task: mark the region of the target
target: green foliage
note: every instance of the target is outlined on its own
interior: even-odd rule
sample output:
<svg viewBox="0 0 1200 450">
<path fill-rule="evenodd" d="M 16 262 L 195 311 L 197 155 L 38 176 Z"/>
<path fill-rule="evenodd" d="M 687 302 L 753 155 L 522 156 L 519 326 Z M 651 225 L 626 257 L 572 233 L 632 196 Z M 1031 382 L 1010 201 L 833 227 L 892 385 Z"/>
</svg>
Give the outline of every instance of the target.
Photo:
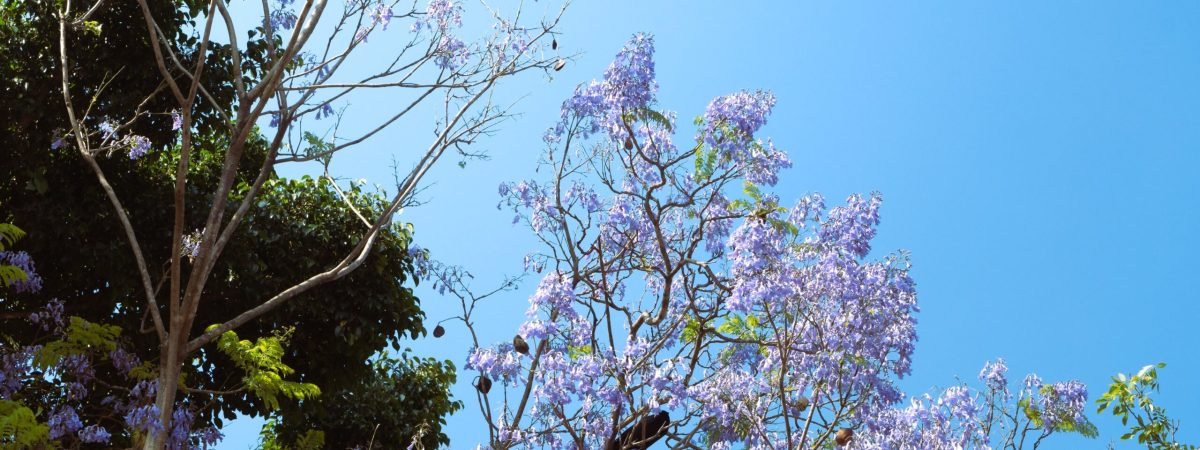
<svg viewBox="0 0 1200 450">
<path fill-rule="evenodd" d="M 12 246 L 17 241 L 24 237 L 25 233 L 19 228 L 14 225 L 6 223 L 0 223 L 0 250 L 4 250 Z"/>
<path fill-rule="evenodd" d="M 18 449 L 43 447 L 49 444 L 48 438 L 49 428 L 46 424 L 38 423 L 34 412 L 22 404 L 12 400 L 0 400 L 0 447 L 7 449 Z"/>
<path fill-rule="evenodd" d="M 120 336 L 122 330 L 119 326 L 93 323 L 76 316 L 71 316 L 63 339 L 50 342 L 45 345 L 34 355 L 33 362 L 34 366 L 44 370 L 56 365 L 64 358 L 71 355 L 94 355 L 105 357 L 110 352 L 116 349 L 117 345 L 116 341 Z"/>
<path fill-rule="evenodd" d="M 681 337 L 685 343 L 694 343 L 699 336 L 701 324 L 699 320 L 695 316 L 689 315 L 686 319 L 684 329 L 682 330 Z"/>
<path fill-rule="evenodd" d="M 592 354 L 593 349 L 591 345 L 582 345 L 580 346 L 568 346 L 568 357 L 573 360 Z"/>
<path fill-rule="evenodd" d="M 6 264 L 0 264 L 0 287 L 5 287 L 13 285 L 15 283 L 27 280 L 28 275 L 21 269 L 15 266 Z M 5 223 L 0 223 L 0 252 L 10 247 L 18 240 L 25 236 L 25 233 L 19 228 L 14 225 Z"/>
<path fill-rule="evenodd" d="M 625 122 L 629 123 L 644 122 L 655 124 L 660 126 L 669 131 L 673 131 L 672 121 L 662 113 L 653 109 L 644 107 L 640 107 L 626 112 L 622 116 Z"/>
<path fill-rule="evenodd" d="M 441 431 L 448 415 L 462 408 L 462 402 L 449 400 L 447 393 L 456 380 L 453 362 L 409 356 L 407 350 L 398 356 L 380 355 L 372 365 L 372 377 L 362 379 L 360 384 L 337 389 L 327 389 L 320 397 L 307 401 L 290 422 L 286 420 L 276 429 L 282 442 L 297 442 L 308 430 L 316 429 L 324 432 L 326 442 L 337 443 L 340 448 L 355 446 L 365 447 L 372 441 L 377 449 L 407 448 L 418 435 L 421 447 L 431 449 L 449 445 L 449 437 Z M 290 414 L 295 406 L 284 404 L 281 413 Z M 396 410 L 404 410 L 405 414 L 397 414 Z"/>
<path fill-rule="evenodd" d="M 275 336 L 260 338 L 253 342 L 246 340 L 240 340 L 234 331 L 226 331 L 218 340 L 218 349 L 231 358 L 238 367 L 245 371 L 243 382 L 247 389 L 266 402 L 270 409 L 279 409 L 278 395 L 298 400 L 303 400 L 321 395 L 320 389 L 314 384 L 284 380 L 284 377 L 292 375 L 295 371 L 289 366 L 283 363 L 284 348 L 293 330 L 289 328 Z M 210 329 L 217 327 L 213 325 Z"/>
<path fill-rule="evenodd" d="M 27 280 L 27 274 L 19 268 L 15 266 L 4 264 L 0 264 L 0 287 L 7 287 L 19 282 Z"/>
<path fill-rule="evenodd" d="M 0 185 L 0 221 L 39 231 L 21 241 L 23 249 L 36 256 L 44 290 L 0 301 L 0 313 L 33 312 L 55 297 L 64 301 L 71 315 L 133 331 L 149 327 L 144 291 L 123 228 L 90 169 L 71 146 L 50 151 L 51 142 L 70 131 L 62 96 L 57 9 L 62 2 L 15 0 L 0 2 L 0 134 L 0 162 Z M 100 119 L 134 123 L 127 132 L 145 136 L 153 143 L 149 154 L 135 162 L 118 156 L 96 159 L 133 221 L 134 231 L 155 279 L 171 256 L 175 167 L 180 158 L 169 112 L 178 108 L 156 69 L 144 65 L 152 52 L 139 2 L 107 2 L 76 29 L 68 29 L 66 48 L 77 114 L 95 98 L 86 123 L 92 127 Z M 389 346 L 400 349 L 400 340 L 422 336 L 424 316 L 411 289 L 413 267 L 407 253 L 413 229 L 397 224 L 384 233 L 362 267 L 341 280 L 312 290 L 236 330 L 246 340 L 271 336 L 272 331 L 293 325 L 298 331 L 283 350 L 296 379 L 321 386 L 325 391 L 363 389 L 379 381 L 370 359 Z M 352 249 L 365 228 L 326 179 L 286 180 L 273 175 L 217 263 L 190 336 L 199 335 L 207 324 L 223 322 L 317 272 Z M 180 63 L 190 67 L 203 58 L 205 95 L 194 106 L 193 148 L 186 188 L 185 233 L 203 228 L 229 141 L 220 137 L 227 124 L 218 112 L 235 105 L 229 46 L 210 42 L 208 54 L 179 50 Z M 180 48 L 197 44 L 195 19 L 210 4 L 193 0 L 146 0 L 163 33 L 162 45 Z M 224 391 L 236 389 L 245 373 L 228 355 L 207 348 L 183 370 L 190 388 Z M 213 398 L 212 408 L 197 411 L 197 422 L 219 426 L 238 415 L 262 415 L 271 409 L 264 399 L 245 391 Z M 226 218 L 243 197 L 268 154 L 262 136 L 251 135 Z M 398 407 L 353 416 L 371 422 L 352 427 L 364 436 L 340 436 L 339 441 L 367 441 L 378 417 L 388 416 L 385 421 L 421 423 L 432 413 L 398 403 Z M 251 30 L 242 55 L 244 83 L 254 86 L 269 55 L 268 38 L 260 30 Z M 156 334 L 126 332 L 121 343 L 145 362 L 160 357 Z M 351 201 L 366 217 L 377 217 L 386 201 L 380 194 L 351 186 L 345 189 Z M 284 434 L 307 430 L 304 405 L 284 402 L 278 417 Z M 2 333 L 27 344 L 44 336 L 40 329 L 20 321 L 4 322 Z M 134 378 L 152 379 L 157 371 L 151 362 L 134 369 Z M 91 389 L 87 402 L 99 405 L 109 389 Z M 448 390 L 427 392 L 449 404 Z M 146 115 L 130 116 L 142 104 Z M 160 299 L 171 295 L 165 283 Z M 114 436 L 114 442 L 125 442 L 129 437 Z M 282 38 L 271 36 L 279 49 Z"/>
<path fill-rule="evenodd" d="M 1154 404 L 1149 393 L 1160 391 L 1157 376 L 1157 369 L 1165 368 L 1166 364 L 1160 363 L 1143 367 L 1137 374 L 1130 376 L 1119 374 L 1115 376 L 1107 391 L 1097 400 L 1098 408 L 1097 412 L 1102 413 L 1111 407 L 1114 415 L 1121 418 L 1122 425 L 1129 426 L 1130 417 L 1135 422 L 1128 432 L 1121 435 L 1121 440 L 1137 439 L 1138 443 L 1146 445 L 1149 450 L 1195 450 L 1198 446 L 1183 444 L 1175 441 L 1174 436 L 1178 429 L 1178 422 L 1171 420 L 1164 409 Z"/>
<path fill-rule="evenodd" d="M 305 131 L 303 135 L 305 142 L 309 145 L 303 149 L 305 156 L 311 157 L 319 155 L 318 160 L 325 164 L 329 163 L 334 146 L 333 144 L 327 142 L 310 132 Z"/>
<path fill-rule="evenodd" d="M 276 420 L 268 420 L 260 430 L 258 450 L 320 450 L 324 448 L 325 442 L 325 435 L 323 431 L 309 429 L 298 439 L 294 443 L 290 445 L 282 443 L 278 431 L 280 423 Z"/>
</svg>

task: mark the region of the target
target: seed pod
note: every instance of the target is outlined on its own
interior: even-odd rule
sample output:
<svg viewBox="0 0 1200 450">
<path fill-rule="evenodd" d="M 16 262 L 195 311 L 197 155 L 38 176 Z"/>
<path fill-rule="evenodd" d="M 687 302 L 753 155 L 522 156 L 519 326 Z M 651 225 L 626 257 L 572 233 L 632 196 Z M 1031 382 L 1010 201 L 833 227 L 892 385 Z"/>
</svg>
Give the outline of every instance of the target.
<svg viewBox="0 0 1200 450">
<path fill-rule="evenodd" d="M 655 416 L 645 416 L 625 430 L 615 439 L 610 439 L 606 446 L 606 450 L 646 450 L 663 437 L 670 424 L 669 414 L 665 411 L 661 411 Z"/>
<path fill-rule="evenodd" d="M 809 399 L 802 396 L 797 399 L 796 404 L 797 408 L 801 411 L 803 411 L 807 409 L 810 403 Z"/>
<path fill-rule="evenodd" d="M 441 325 L 437 325 L 434 329 L 432 333 L 435 338 L 439 338 L 443 336 L 445 334 L 445 330 L 444 329 Z"/>
<path fill-rule="evenodd" d="M 487 395 L 491 388 L 492 384 L 491 380 L 485 375 L 481 375 L 479 380 L 476 386 L 479 391 L 485 395 Z"/>
<path fill-rule="evenodd" d="M 566 63 L 565 59 L 560 59 L 555 63 L 554 68 L 555 71 L 560 71 L 565 67 Z"/>
<path fill-rule="evenodd" d="M 630 150 L 633 148 L 634 144 L 632 139 L 628 137 L 625 139 L 624 146 L 625 150 Z"/>
<path fill-rule="evenodd" d="M 853 431 L 849 428 L 842 428 L 836 433 L 835 440 L 836 444 L 840 446 L 844 446 L 848 444 L 851 440 L 853 436 Z"/>
<path fill-rule="evenodd" d="M 552 39 L 552 43 L 551 44 L 552 50 L 556 50 L 558 46 L 556 39 Z"/>
<path fill-rule="evenodd" d="M 529 349 L 529 345 L 520 335 L 516 335 L 513 339 L 513 346 L 515 351 L 522 354 L 528 355 Z"/>
</svg>

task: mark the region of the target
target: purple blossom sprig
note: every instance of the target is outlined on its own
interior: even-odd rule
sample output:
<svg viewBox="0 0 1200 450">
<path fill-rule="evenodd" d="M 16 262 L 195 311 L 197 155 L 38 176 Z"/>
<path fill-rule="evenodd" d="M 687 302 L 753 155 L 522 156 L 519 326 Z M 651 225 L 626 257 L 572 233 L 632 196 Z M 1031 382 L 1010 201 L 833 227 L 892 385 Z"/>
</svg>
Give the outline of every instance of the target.
<svg viewBox="0 0 1200 450">
<path fill-rule="evenodd" d="M 136 160 L 146 155 L 150 149 L 151 141 L 146 137 L 138 135 L 131 135 L 126 138 L 125 144 L 129 146 L 129 158 L 132 160 Z"/>
<path fill-rule="evenodd" d="M 15 281 L 9 288 L 15 293 L 38 293 L 42 288 L 43 284 L 43 280 L 36 270 L 36 266 L 31 256 L 26 251 L 18 251 L 0 250 L 0 264 L 8 265 L 16 267 L 22 271 L 26 276 L 24 280 Z"/>
</svg>

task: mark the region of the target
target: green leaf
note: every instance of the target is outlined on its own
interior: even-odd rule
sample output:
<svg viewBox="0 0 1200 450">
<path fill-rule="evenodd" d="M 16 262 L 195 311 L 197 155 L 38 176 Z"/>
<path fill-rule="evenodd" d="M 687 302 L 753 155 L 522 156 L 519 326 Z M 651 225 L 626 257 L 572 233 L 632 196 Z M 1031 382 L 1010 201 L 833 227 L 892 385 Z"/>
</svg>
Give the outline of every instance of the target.
<svg viewBox="0 0 1200 450">
<path fill-rule="evenodd" d="M 278 395 L 297 400 L 302 400 L 318 396 L 322 391 L 314 384 L 283 380 L 295 371 L 281 361 L 286 343 L 293 331 L 293 328 L 287 328 L 271 337 L 258 338 L 254 343 L 248 340 L 240 340 L 234 331 L 225 331 L 218 340 L 218 349 L 230 357 L 239 368 L 247 373 L 242 382 L 248 390 L 267 403 L 271 410 L 279 409 Z M 211 325 L 207 330 L 211 330 L 218 325 Z"/>
<path fill-rule="evenodd" d="M 0 223 L 0 250 L 4 250 L 9 247 L 17 241 L 25 236 L 25 232 L 16 226 L 8 223 Z"/>
<path fill-rule="evenodd" d="M 45 424 L 38 423 L 34 412 L 21 403 L 10 400 L 0 400 L 0 443 L 6 448 L 44 448 L 49 446 L 48 433 L 50 428 Z"/>
</svg>

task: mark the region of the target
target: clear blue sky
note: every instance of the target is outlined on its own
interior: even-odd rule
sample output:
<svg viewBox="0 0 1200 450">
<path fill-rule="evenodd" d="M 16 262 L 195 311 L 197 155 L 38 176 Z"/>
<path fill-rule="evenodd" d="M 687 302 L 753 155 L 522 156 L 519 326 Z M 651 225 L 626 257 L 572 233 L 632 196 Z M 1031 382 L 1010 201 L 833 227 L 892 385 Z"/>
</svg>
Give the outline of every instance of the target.
<svg viewBox="0 0 1200 450">
<path fill-rule="evenodd" d="M 584 54 L 551 81 L 537 75 L 501 86 L 504 98 L 522 98 L 516 109 L 525 114 L 485 144 L 493 159 L 459 168 L 449 161 L 431 175 L 426 206 L 406 211 L 400 220 L 415 222 L 417 241 L 441 260 L 462 265 L 478 275 L 479 286 L 520 271 L 522 255 L 536 247 L 526 230 L 510 225 L 511 213 L 495 209 L 497 184 L 530 176 L 544 130 L 554 122 L 560 104 L 576 84 L 596 77 L 627 38 L 638 30 L 655 34 L 661 106 L 687 119 L 700 113 L 713 97 L 740 89 L 769 89 L 779 102 L 764 132 L 795 161 L 776 190 L 786 202 L 808 192 L 822 192 L 833 203 L 854 192 L 882 191 L 885 201 L 876 254 L 903 248 L 912 251 L 921 304 L 914 372 L 902 385 L 913 395 L 963 379 L 972 382 L 984 362 L 1003 355 L 1016 381 L 1032 370 L 1049 381 L 1077 378 L 1087 383 L 1094 400 L 1113 374 L 1163 360 L 1161 404 L 1183 425 L 1182 440 L 1200 444 L 1200 383 L 1200 359 L 1195 322 L 1200 314 L 1196 257 L 1200 243 L 1200 2 L 1009 1 L 1005 2 L 655 2 L 621 1 L 576 2 L 561 25 L 560 49 Z M 335 173 L 388 186 L 392 153 L 406 170 L 406 157 L 429 141 L 430 121 L 416 120 L 335 163 Z M 534 278 L 518 292 L 490 301 L 483 340 L 506 340 L 519 325 Z M 486 436 L 466 373 L 453 393 L 468 406 L 448 421 L 454 448 L 471 448 Z M 449 324 L 447 338 L 410 342 L 420 354 L 452 359 L 461 369 L 468 347 L 461 325 Z M 1091 414 L 1102 434 L 1099 440 L 1054 439 L 1046 449 L 1102 448 L 1121 433 L 1119 421 Z M 422 305 L 433 322 L 455 314 L 457 302 L 422 288 Z M 385 96 L 354 99 L 347 109 L 362 117 L 388 113 L 395 105 Z M 231 430 L 222 448 L 248 448 L 253 433 Z M 371 37 L 371 52 L 387 53 L 387 39 Z M 545 1 L 526 5 L 540 13 Z"/>
</svg>

